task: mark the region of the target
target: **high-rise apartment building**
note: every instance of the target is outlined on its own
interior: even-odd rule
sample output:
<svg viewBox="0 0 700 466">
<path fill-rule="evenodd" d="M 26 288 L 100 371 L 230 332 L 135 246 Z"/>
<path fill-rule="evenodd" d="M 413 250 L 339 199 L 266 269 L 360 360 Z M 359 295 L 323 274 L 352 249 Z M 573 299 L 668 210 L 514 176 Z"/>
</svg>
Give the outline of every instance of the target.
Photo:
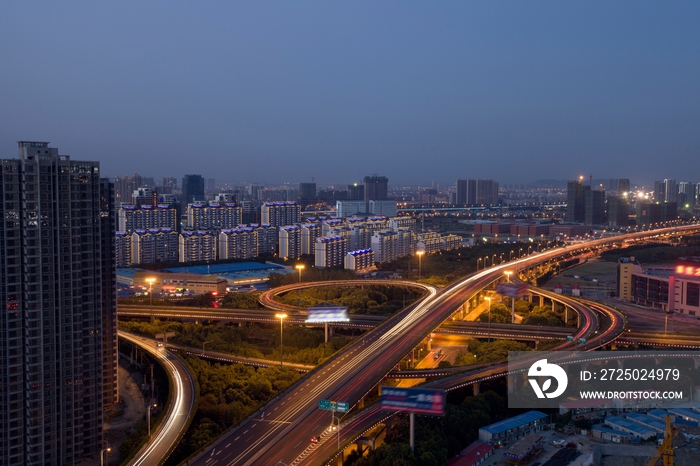
<svg viewBox="0 0 700 466">
<path fill-rule="evenodd" d="M 219 259 L 251 259 L 259 255 L 259 236 L 258 229 L 251 227 L 240 227 L 233 229 L 226 229 L 221 231 L 219 235 Z"/>
<path fill-rule="evenodd" d="M 585 218 L 585 191 L 590 190 L 590 186 L 584 186 L 582 177 L 577 180 L 569 180 L 567 183 L 567 221 L 572 222 L 584 222 Z"/>
<path fill-rule="evenodd" d="M 197 202 L 201 202 L 206 200 L 204 186 L 204 178 L 200 175 L 184 175 L 182 182 L 182 196 L 181 203 L 183 207 L 190 203 Z"/>
<path fill-rule="evenodd" d="M 654 184 L 654 200 L 659 203 L 661 203 L 665 202 L 665 183 L 662 181 L 655 181 Z"/>
<path fill-rule="evenodd" d="M 588 225 L 600 225 L 604 222 L 605 204 L 605 191 L 601 190 L 585 190 L 585 206 L 584 223 Z"/>
<path fill-rule="evenodd" d="M 236 227 L 242 223 L 243 215 L 243 210 L 234 203 L 227 203 L 209 202 L 208 204 L 202 203 L 189 204 L 187 207 L 186 227 L 198 230 L 210 230 L 231 229 Z"/>
<path fill-rule="evenodd" d="M 279 257 L 286 259 L 298 259 L 301 255 L 301 227 L 294 225 L 290 225 L 288 226 L 284 226 L 279 229 Z"/>
<path fill-rule="evenodd" d="M 608 225 L 614 227 L 627 227 L 629 220 L 629 201 L 627 196 L 617 195 L 619 196 L 608 197 Z"/>
<path fill-rule="evenodd" d="M 489 179 L 483 180 L 478 179 L 476 182 L 476 205 L 498 205 L 498 182 Z"/>
<path fill-rule="evenodd" d="M 115 404 L 119 402 L 118 385 L 117 319 L 117 293 L 115 236 L 116 232 L 115 215 L 115 193 L 114 184 L 110 182 L 108 178 L 100 178 L 100 221 L 101 235 L 100 242 L 101 246 L 102 282 L 102 331 L 103 349 L 102 353 L 103 359 L 103 405 Z"/>
<path fill-rule="evenodd" d="M 316 183 L 300 183 L 299 188 L 299 200 L 301 205 L 303 206 L 317 202 L 318 199 L 317 194 L 317 188 Z"/>
<path fill-rule="evenodd" d="M 177 179 L 174 177 L 163 177 L 162 180 L 162 187 L 174 189 L 177 189 Z"/>
<path fill-rule="evenodd" d="M 364 177 L 364 200 L 367 205 L 369 205 L 369 201 L 374 200 L 388 200 L 388 178 L 381 176 L 375 175 L 374 175 Z"/>
<path fill-rule="evenodd" d="M 321 268 L 344 266 L 344 259 L 347 252 L 347 239 L 344 237 L 336 235 L 332 236 L 326 236 L 317 238 L 315 245 L 315 266 Z"/>
<path fill-rule="evenodd" d="M 179 236 L 179 262 L 215 261 L 217 258 L 218 235 L 205 231 L 184 231 Z"/>
<path fill-rule="evenodd" d="M 616 189 L 618 196 L 630 192 L 630 183 L 629 179 L 617 179 L 617 184 Z"/>
<path fill-rule="evenodd" d="M 132 205 L 125 204 L 120 207 L 118 211 L 118 231 L 127 233 L 131 233 L 137 229 L 142 229 L 165 228 L 176 229 L 177 225 L 177 210 L 166 204 L 157 204 L 156 206 L 144 205 L 139 207 Z"/>
<path fill-rule="evenodd" d="M 261 222 L 272 226 L 278 228 L 285 225 L 291 225 L 299 222 L 301 217 L 301 206 L 292 201 L 281 201 L 279 202 L 272 202 L 264 203 L 261 209 Z"/>
<path fill-rule="evenodd" d="M 56 465 L 80 463 L 88 455 L 99 451 L 102 446 L 103 404 L 114 400 L 115 389 L 116 314 L 115 299 L 116 277 L 112 259 L 114 239 L 112 188 L 108 180 L 100 180 L 99 162 L 74 161 L 43 142 L 19 141 L 19 159 L 2 159 L 2 177 L 0 181 L 0 245 L 0 308 L 0 355 L 0 465 Z M 110 366 L 107 378 L 104 373 L 104 365 Z"/>
<path fill-rule="evenodd" d="M 664 202 L 677 202 L 677 187 L 675 179 L 664 179 Z"/>
<path fill-rule="evenodd" d="M 364 200 L 364 185 L 355 183 L 355 184 L 347 186 L 347 195 L 346 200 Z"/>
<path fill-rule="evenodd" d="M 456 185 L 455 201 L 457 205 L 494 205 L 498 204 L 498 182 L 492 180 L 470 179 L 458 179 Z"/>
</svg>

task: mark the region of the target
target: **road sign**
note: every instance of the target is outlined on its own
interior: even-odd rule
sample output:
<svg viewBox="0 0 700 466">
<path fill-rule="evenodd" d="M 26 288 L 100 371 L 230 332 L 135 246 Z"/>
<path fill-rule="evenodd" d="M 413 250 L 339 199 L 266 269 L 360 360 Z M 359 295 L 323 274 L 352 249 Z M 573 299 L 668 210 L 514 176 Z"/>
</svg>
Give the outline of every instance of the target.
<svg viewBox="0 0 700 466">
<path fill-rule="evenodd" d="M 330 400 L 322 399 L 318 401 L 318 408 L 322 410 L 331 410 L 331 402 Z"/>
<path fill-rule="evenodd" d="M 445 411 L 445 395 L 443 390 L 409 388 L 387 387 L 381 387 L 381 408 L 386 410 L 401 411 L 424 414 L 440 415 L 444 415 Z"/>
<path fill-rule="evenodd" d="M 574 341 L 574 337 L 572 336 L 567 336 L 567 341 L 572 342 Z"/>
<path fill-rule="evenodd" d="M 330 404 L 330 410 L 334 412 L 337 411 L 337 403 L 335 401 L 331 401 Z"/>
<path fill-rule="evenodd" d="M 586 340 L 584 338 L 580 338 L 578 342 L 580 343 L 578 344 L 582 344 L 582 345 L 586 343 Z"/>
<path fill-rule="evenodd" d="M 337 405 L 337 411 L 343 413 L 344 413 L 348 412 L 349 408 L 349 403 L 345 402 L 338 402 Z"/>
</svg>

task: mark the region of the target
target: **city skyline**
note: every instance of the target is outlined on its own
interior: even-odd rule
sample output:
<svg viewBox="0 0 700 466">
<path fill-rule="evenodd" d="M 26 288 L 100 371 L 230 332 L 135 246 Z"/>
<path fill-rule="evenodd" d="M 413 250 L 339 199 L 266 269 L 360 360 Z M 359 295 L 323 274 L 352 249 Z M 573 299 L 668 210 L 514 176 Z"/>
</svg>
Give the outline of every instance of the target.
<svg viewBox="0 0 700 466">
<path fill-rule="evenodd" d="M 688 173 L 700 149 L 698 67 L 700 6 L 692 3 L 661 4 L 629 2 L 575 4 L 537 3 L 470 4 L 454 3 L 403 5 L 301 3 L 184 5 L 91 5 L 16 2 L 8 4 L 0 21 L 1 59 L 12 72 L 0 73 L 0 84 L 7 90 L 0 116 L 1 151 L 12 155 L 15 140 L 48 140 L 78 159 L 100 159 L 104 172 L 113 176 L 134 171 L 157 175 L 165 169 L 181 174 L 196 173 L 234 181 L 275 183 L 317 180 L 360 180 L 369 173 L 384 173 L 401 185 L 434 180 L 448 185 L 447 174 L 513 183 L 572 178 L 571 170 L 614 178 L 625 177 L 647 185 L 658 178 L 698 179 L 699 173 Z M 25 18 L 31 18 L 32 34 L 27 34 Z"/>
</svg>

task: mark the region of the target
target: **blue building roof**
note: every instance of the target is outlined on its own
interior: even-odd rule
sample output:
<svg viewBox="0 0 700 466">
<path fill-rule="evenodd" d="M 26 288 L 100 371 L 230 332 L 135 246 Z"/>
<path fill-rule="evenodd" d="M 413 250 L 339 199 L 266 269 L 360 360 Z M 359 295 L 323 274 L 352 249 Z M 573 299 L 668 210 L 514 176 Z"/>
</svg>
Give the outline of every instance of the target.
<svg viewBox="0 0 700 466">
<path fill-rule="evenodd" d="M 483 430 L 495 435 L 535 422 L 547 417 L 547 415 L 539 411 L 534 411 L 534 410 L 523 414 L 480 428 L 480 430 Z"/>
<path fill-rule="evenodd" d="M 696 411 L 686 408 L 668 408 L 667 411 L 681 417 L 696 421 L 700 421 L 700 413 Z"/>
<path fill-rule="evenodd" d="M 637 422 L 645 424 L 653 428 L 659 429 L 661 431 L 665 430 L 665 423 L 651 416 L 645 414 L 639 413 L 628 413 L 626 416 L 627 418 Z"/>
<path fill-rule="evenodd" d="M 628 437 L 629 435 L 630 434 L 624 432 L 608 428 L 601 425 L 596 425 L 591 428 L 591 430 L 609 433 L 612 434 L 618 435 L 622 437 Z"/>
<path fill-rule="evenodd" d="M 656 431 L 631 420 L 620 417 L 613 417 L 606 419 L 606 423 L 624 428 L 637 435 L 641 437 L 651 436 L 656 434 Z"/>
<path fill-rule="evenodd" d="M 660 420 L 665 420 L 665 417 L 670 414 L 665 410 L 659 409 L 654 409 L 647 411 L 647 415 L 656 418 Z"/>
</svg>

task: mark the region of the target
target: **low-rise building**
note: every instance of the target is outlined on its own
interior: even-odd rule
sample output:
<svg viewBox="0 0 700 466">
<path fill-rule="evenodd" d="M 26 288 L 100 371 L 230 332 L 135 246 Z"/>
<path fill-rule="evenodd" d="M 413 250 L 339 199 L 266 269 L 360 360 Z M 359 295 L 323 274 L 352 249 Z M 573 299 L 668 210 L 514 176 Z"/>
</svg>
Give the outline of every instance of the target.
<svg viewBox="0 0 700 466">
<path fill-rule="evenodd" d="M 479 429 L 479 439 L 492 445 L 510 441 L 522 438 L 528 434 L 541 431 L 547 422 L 548 416 L 542 412 L 533 410 L 517 416 L 486 426 Z"/>
<path fill-rule="evenodd" d="M 164 294 L 187 293 L 200 294 L 213 293 L 223 296 L 226 292 L 227 284 L 227 280 L 216 275 L 211 274 L 166 273 L 141 270 L 134 271 L 134 288 L 147 291 L 152 288 L 153 294 Z M 153 279 L 153 284 L 149 283 L 149 279 Z"/>
</svg>

